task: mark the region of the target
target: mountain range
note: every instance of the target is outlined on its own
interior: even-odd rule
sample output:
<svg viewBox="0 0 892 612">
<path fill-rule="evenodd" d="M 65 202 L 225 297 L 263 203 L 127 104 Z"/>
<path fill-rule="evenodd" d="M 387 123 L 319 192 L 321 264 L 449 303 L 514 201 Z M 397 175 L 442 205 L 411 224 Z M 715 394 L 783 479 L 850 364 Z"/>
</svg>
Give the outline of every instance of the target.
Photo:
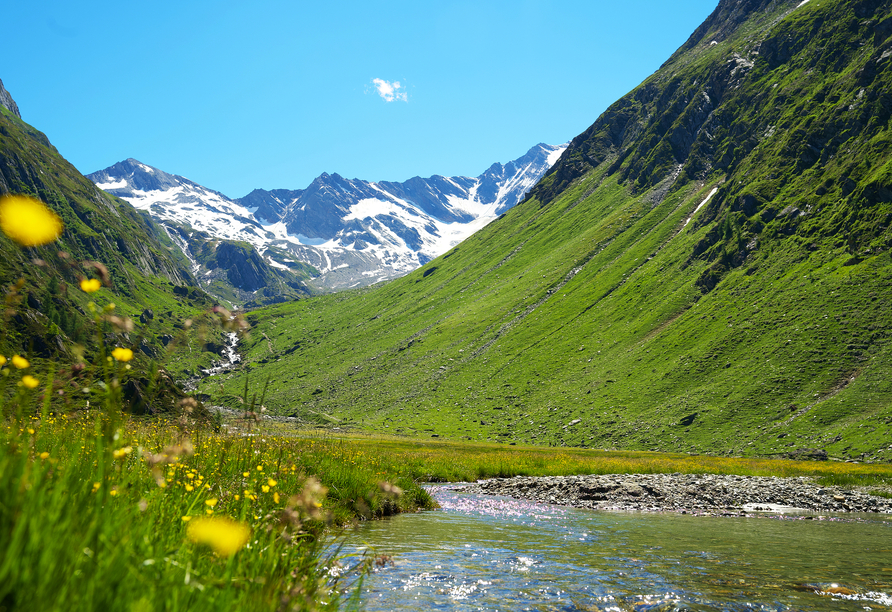
<svg viewBox="0 0 892 612">
<path fill-rule="evenodd" d="M 401 276 L 443 253 L 515 205 L 559 157 L 566 147 L 539 144 L 517 159 L 506 164 L 496 163 L 476 178 L 433 176 L 427 179 L 416 177 L 404 182 L 372 182 L 324 173 L 303 190 L 255 190 L 242 198 L 235 199 L 131 158 L 87 176 L 99 187 L 148 212 L 161 224 L 192 262 L 194 274 L 208 290 L 237 302 L 256 300 L 258 290 L 271 297 L 302 289 L 302 283 L 317 290 L 334 290 L 367 285 Z M 204 243 L 218 241 L 249 243 L 257 253 L 257 273 L 239 274 L 233 285 L 236 291 L 227 293 L 218 283 L 225 280 L 224 268 L 200 256 Z M 268 285 L 281 274 L 267 268 L 298 273 L 298 278 L 282 278 L 277 291 Z"/>
</svg>

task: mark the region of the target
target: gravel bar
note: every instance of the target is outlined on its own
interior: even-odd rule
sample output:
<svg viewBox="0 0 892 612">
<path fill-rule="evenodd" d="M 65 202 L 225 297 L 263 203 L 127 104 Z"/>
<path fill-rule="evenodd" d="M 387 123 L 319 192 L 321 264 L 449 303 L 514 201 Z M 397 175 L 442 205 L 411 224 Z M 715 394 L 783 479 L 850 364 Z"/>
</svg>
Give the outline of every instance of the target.
<svg viewBox="0 0 892 612">
<path fill-rule="evenodd" d="M 892 513 L 892 500 L 846 488 L 820 486 L 807 476 L 789 478 L 677 473 L 671 474 L 587 475 L 556 477 L 520 477 L 489 479 L 460 488 L 465 492 L 490 495 L 498 495 L 552 504 L 602 510 L 702 513 L 728 515 L 755 512 L 787 512 L 802 511 L 822 513 L 852 512 L 865 513 Z"/>
</svg>

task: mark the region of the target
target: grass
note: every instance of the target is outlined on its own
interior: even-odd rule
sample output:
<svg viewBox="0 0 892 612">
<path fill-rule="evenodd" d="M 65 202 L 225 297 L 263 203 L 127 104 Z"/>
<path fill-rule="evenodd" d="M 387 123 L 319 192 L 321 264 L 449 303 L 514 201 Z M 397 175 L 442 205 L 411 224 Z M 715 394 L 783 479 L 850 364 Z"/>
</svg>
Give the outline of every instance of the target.
<svg viewBox="0 0 892 612">
<path fill-rule="evenodd" d="M 8 421 L 0 431 L 0 546 L 6 552 L 0 565 L 0 608 L 22 610 L 224 610 L 337 609 L 342 602 L 340 593 L 361 571 L 340 579 L 332 578 L 326 570 L 338 561 L 326 554 L 337 524 L 432 505 L 429 497 L 410 479 L 383 468 L 362 450 L 334 442 L 215 434 L 178 423 L 139 421 L 108 423 L 106 413 L 86 413 Z M 251 534 L 237 551 L 217 548 L 217 538 L 227 538 L 225 523 L 206 545 L 189 540 L 189 525 L 208 517 L 228 517 Z M 405 491 L 398 498 L 380 483 L 389 481 Z"/>
<path fill-rule="evenodd" d="M 7 552 L 0 566 L 0 606 L 12 610 L 86 610 L 339 609 L 356 589 L 366 564 L 336 579 L 327 570 L 339 561 L 328 554 L 340 523 L 433 506 L 418 482 L 468 481 L 495 476 L 630 473 L 707 473 L 770 476 L 811 476 L 826 484 L 889 486 L 892 482 L 892 466 L 713 457 L 631 451 L 611 452 L 590 449 L 518 447 L 358 435 L 337 438 L 328 430 L 302 431 L 254 426 L 231 433 L 216 433 L 193 422 L 187 413 L 175 421 L 132 419 L 98 410 L 7 420 L 0 432 L 0 544 Z M 251 534 L 234 552 L 214 539 L 227 537 L 225 531 L 204 541 L 190 533 L 190 525 L 209 517 L 226 517 Z M 18 397 L 18 402 L 40 402 L 40 389 Z M 393 484 L 403 492 L 395 497 Z"/>
<path fill-rule="evenodd" d="M 630 474 L 641 473 L 726 474 L 751 476 L 810 477 L 825 485 L 854 486 L 892 486 L 892 464 L 862 464 L 832 461 L 822 462 L 759 458 L 725 457 L 641 451 L 611 451 L 573 448 L 507 447 L 503 444 L 437 441 L 421 441 L 403 438 L 355 434 L 348 437 L 332 438 L 330 433 L 310 433 L 298 431 L 290 434 L 340 444 L 358 454 L 374 457 L 382 469 L 409 479 L 422 482 L 472 482 L 483 478 L 522 476 L 553 476 L 591 474 Z"/>
</svg>

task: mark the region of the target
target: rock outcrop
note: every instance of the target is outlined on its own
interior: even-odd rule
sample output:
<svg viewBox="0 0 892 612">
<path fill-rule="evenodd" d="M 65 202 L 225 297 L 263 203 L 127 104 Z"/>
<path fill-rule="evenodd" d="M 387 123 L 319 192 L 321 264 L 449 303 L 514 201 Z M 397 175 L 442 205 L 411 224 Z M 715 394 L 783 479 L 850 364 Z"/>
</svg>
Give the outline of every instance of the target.
<svg viewBox="0 0 892 612">
<path fill-rule="evenodd" d="M 0 104 L 21 119 L 21 115 L 17 105 L 8 91 L 4 87 L 2 80 L 0 80 Z"/>
</svg>

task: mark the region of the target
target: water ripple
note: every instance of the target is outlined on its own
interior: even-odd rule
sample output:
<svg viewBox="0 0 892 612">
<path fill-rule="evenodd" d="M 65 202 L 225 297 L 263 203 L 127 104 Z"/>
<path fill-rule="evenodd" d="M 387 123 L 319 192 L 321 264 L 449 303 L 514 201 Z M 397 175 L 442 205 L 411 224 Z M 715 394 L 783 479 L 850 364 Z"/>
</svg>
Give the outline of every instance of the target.
<svg viewBox="0 0 892 612">
<path fill-rule="evenodd" d="M 503 498 L 460 494 L 451 486 L 437 486 L 430 489 L 442 510 L 365 523 L 349 535 L 344 552 L 369 549 L 393 555 L 393 564 L 378 568 L 363 584 L 363 602 L 366 610 L 488 610 L 661 612 L 694 611 L 891 610 L 892 602 L 892 525 L 886 522 L 775 521 L 751 518 L 723 518 L 652 514 L 593 512 Z"/>
</svg>

